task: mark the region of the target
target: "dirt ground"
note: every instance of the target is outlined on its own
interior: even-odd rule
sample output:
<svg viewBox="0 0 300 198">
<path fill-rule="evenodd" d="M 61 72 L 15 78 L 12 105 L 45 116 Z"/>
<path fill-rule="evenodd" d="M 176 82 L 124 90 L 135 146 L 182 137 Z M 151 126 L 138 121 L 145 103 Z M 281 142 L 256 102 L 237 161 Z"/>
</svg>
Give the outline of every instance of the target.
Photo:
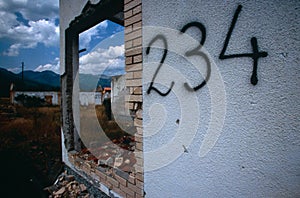
<svg viewBox="0 0 300 198">
<path fill-rule="evenodd" d="M 0 157 L 1 161 L 0 165 L 1 183 L 1 188 L 5 192 L 1 192 L 1 195 L 7 195 L 3 197 L 24 197 L 24 195 L 28 195 L 30 197 L 46 197 L 47 195 L 43 192 L 43 188 L 52 184 L 61 172 L 63 167 L 61 160 L 60 118 L 60 107 L 23 107 L 10 105 L 8 99 L 1 98 L 0 101 Z"/>
</svg>

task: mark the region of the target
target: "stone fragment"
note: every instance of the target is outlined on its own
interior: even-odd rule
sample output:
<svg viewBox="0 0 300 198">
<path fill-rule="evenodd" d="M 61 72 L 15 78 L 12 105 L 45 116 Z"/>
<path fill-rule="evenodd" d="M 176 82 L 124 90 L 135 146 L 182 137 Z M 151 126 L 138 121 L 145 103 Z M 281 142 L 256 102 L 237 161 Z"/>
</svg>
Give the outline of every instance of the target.
<svg viewBox="0 0 300 198">
<path fill-rule="evenodd" d="M 115 157 L 114 167 L 118 167 L 122 165 L 123 161 L 123 157 L 117 157 L 116 159 Z"/>
<path fill-rule="evenodd" d="M 54 192 L 54 195 L 61 195 L 67 190 L 65 189 L 67 188 L 63 187 L 61 188 L 56 192 Z"/>
<path fill-rule="evenodd" d="M 84 192 L 88 189 L 87 188 L 84 184 L 80 184 L 79 187 L 81 191 L 82 192 Z"/>
<path fill-rule="evenodd" d="M 65 180 L 69 181 L 73 181 L 75 179 L 74 175 L 67 175 L 65 178 Z"/>
</svg>

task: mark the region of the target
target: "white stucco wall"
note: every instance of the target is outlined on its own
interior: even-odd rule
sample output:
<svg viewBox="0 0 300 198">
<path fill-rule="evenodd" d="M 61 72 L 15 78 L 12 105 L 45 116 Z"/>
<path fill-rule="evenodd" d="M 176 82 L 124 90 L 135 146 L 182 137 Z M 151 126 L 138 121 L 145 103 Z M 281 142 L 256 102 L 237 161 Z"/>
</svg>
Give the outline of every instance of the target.
<svg viewBox="0 0 300 198">
<path fill-rule="evenodd" d="M 70 22 L 77 16 L 79 16 L 86 3 L 86 1 L 76 1 L 76 3 L 75 4 L 73 0 L 61 0 L 59 1 L 60 5 L 60 16 L 64 16 L 60 18 L 60 65 L 60 71 L 61 75 L 65 73 L 65 33 L 64 35 L 65 30 L 69 27 Z"/>
<path fill-rule="evenodd" d="M 14 92 L 14 103 L 18 103 L 17 102 L 15 99 L 16 97 L 20 95 L 24 95 L 33 97 L 37 97 L 43 99 L 47 99 L 44 97 L 48 96 L 52 96 L 52 104 L 55 105 L 59 105 L 60 103 L 60 101 L 59 92 L 39 92 L 23 91 L 18 91 Z"/>
<path fill-rule="evenodd" d="M 170 87 L 172 81 L 176 82 L 171 93 L 164 97 L 153 90 L 148 94 L 149 83 L 158 67 L 163 51 L 152 48 L 148 54 L 144 50 L 143 61 L 143 103 L 145 188 L 146 197 L 300 197 L 300 189 L 300 59 L 300 2 L 295 0 L 279 1 L 216 1 L 184 1 L 180 0 L 168 1 L 143 1 L 143 48 L 148 47 L 150 41 L 161 32 L 168 42 L 168 53 L 165 60 L 166 65 L 162 66 L 157 75 L 154 86 L 164 92 Z M 183 52 L 193 48 L 201 38 L 198 28 L 190 28 L 186 32 L 197 40 L 190 44 L 181 34 L 163 29 L 168 28 L 179 30 L 186 24 L 194 21 L 201 22 L 206 27 L 206 38 L 203 49 L 208 55 L 212 65 L 211 78 L 205 86 L 196 92 L 189 92 L 183 87 L 184 81 L 196 85 L 204 79 L 199 76 L 198 70 L 206 74 L 204 58 L 178 56 L 181 48 Z M 267 51 L 268 57 L 259 58 L 257 71 L 258 83 L 254 87 L 250 82 L 253 65 L 253 59 L 245 57 L 220 60 L 219 56 L 234 14 L 239 3 L 243 6 L 229 42 L 226 54 L 252 53 L 250 39 L 256 36 L 260 51 Z M 152 46 L 163 46 L 159 39 Z M 165 28 L 154 28 L 147 29 L 147 26 L 160 26 Z M 189 60 L 194 61 L 194 65 L 188 64 Z"/>
<path fill-rule="evenodd" d="M 79 95 L 79 99 L 80 105 L 84 106 L 93 105 L 101 105 L 102 103 L 102 99 L 101 101 L 102 95 L 102 93 L 100 92 L 80 92 Z"/>
</svg>

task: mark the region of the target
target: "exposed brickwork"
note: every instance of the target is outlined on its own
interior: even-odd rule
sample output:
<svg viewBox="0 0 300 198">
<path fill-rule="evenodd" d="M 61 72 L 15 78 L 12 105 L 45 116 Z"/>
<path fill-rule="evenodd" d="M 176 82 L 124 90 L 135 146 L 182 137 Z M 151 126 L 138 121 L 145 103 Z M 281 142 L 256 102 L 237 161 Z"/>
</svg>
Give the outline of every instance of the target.
<svg viewBox="0 0 300 198">
<path fill-rule="evenodd" d="M 142 104 L 143 100 L 142 89 L 142 24 L 142 4 L 141 0 L 124 0 L 124 15 L 125 37 L 125 58 L 126 80 L 125 85 L 127 90 L 129 90 L 129 94 L 125 98 L 125 106 L 135 114 L 134 122 L 134 126 L 136 126 L 135 143 L 135 147 L 134 156 L 136 160 L 133 171 L 127 172 L 114 168 L 110 168 L 109 171 L 101 169 L 95 162 L 84 159 L 76 152 L 72 151 L 68 153 L 69 162 L 74 165 L 75 169 L 83 175 L 84 175 L 94 184 L 100 189 L 115 193 L 123 197 L 128 197 L 132 198 L 139 197 L 144 197 L 143 159 L 143 131 Z"/>
<path fill-rule="evenodd" d="M 136 127 L 137 131 L 135 135 L 136 146 L 134 151 L 136 160 L 135 169 L 135 175 L 129 175 L 127 181 L 127 185 L 120 185 L 120 189 L 127 194 L 127 197 L 144 197 L 143 169 L 143 137 L 142 139 L 143 131 L 142 104 L 143 100 L 142 93 L 142 7 L 141 0 L 124 0 L 124 12 L 125 40 L 126 72 L 126 86 L 128 89 L 130 95 L 126 97 L 126 107 L 135 112 L 136 116 L 134 120 L 134 124 Z"/>
<path fill-rule="evenodd" d="M 109 172 L 103 172 L 93 161 L 83 160 L 79 154 L 75 152 L 68 152 L 70 162 L 74 163 L 74 165 L 79 173 L 84 175 L 88 177 L 95 184 L 102 183 L 98 187 L 101 191 L 101 185 L 105 185 L 108 189 L 118 194 L 123 197 L 143 197 L 144 195 L 143 175 L 142 170 L 142 165 L 138 164 L 142 162 L 142 157 L 141 159 L 139 155 L 135 156 L 141 160 L 136 163 L 136 172 L 130 174 L 117 169 L 113 169 Z"/>
<path fill-rule="evenodd" d="M 126 62 L 126 71 L 129 72 L 138 71 L 142 71 L 142 63 L 134 64 L 128 64 Z M 131 63 L 132 63 L 132 57 L 128 57 L 126 58 L 131 58 Z"/>
</svg>

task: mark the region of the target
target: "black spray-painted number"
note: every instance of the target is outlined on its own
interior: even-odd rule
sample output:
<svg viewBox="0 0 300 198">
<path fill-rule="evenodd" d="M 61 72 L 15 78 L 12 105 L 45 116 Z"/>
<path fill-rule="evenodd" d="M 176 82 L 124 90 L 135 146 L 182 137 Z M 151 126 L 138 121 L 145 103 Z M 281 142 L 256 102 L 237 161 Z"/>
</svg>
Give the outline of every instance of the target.
<svg viewBox="0 0 300 198">
<path fill-rule="evenodd" d="M 210 77 L 211 69 L 211 67 L 209 59 L 206 54 L 200 51 L 200 50 L 204 44 L 206 39 L 206 31 L 205 27 L 202 23 L 196 22 L 191 22 L 184 26 L 181 30 L 182 33 L 185 33 L 186 30 L 191 27 L 195 27 L 199 29 L 202 35 L 201 41 L 200 41 L 198 46 L 195 48 L 185 53 L 185 56 L 189 57 L 190 56 L 199 56 L 203 57 L 207 65 L 207 74 L 205 80 L 202 81 L 198 86 L 192 87 L 187 83 L 184 83 L 184 86 L 187 90 L 192 91 L 196 91 L 202 88 L 208 81 Z"/>
<path fill-rule="evenodd" d="M 234 28 L 238 18 L 240 12 L 243 6 L 239 5 L 236 10 L 232 21 L 226 37 L 225 39 L 223 48 L 218 58 L 222 60 L 227 59 L 245 57 L 249 57 L 253 59 L 253 70 L 251 78 L 251 84 L 256 85 L 258 81 L 257 74 L 258 59 L 262 57 L 267 57 L 268 53 L 264 51 L 259 51 L 256 37 L 251 37 L 251 44 L 253 52 L 252 53 L 230 54 L 225 54 Z M 188 83 L 184 83 L 185 88 L 190 91 L 196 91 L 200 89 L 206 85 L 210 78 L 211 72 L 211 64 L 208 57 L 204 52 L 200 51 L 205 42 L 206 38 L 206 30 L 205 26 L 201 23 L 197 22 L 192 22 L 187 24 L 181 29 L 181 33 L 185 33 L 187 29 L 191 27 L 195 27 L 199 29 L 201 33 L 201 39 L 198 46 L 195 48 L 186 52 L 185 55 L 187 57 L 194 56 L 198 56 L 203 57 L 207 65 L 207 73 L 205 79 L 198 85 L 192 88 Z M 158 75 L 159 71 L 165 60 L 168 52 L 168 47 L 166 38 L 163 35 L 159 34 L 151 40 L 146 50 L 147 56 L 150 52 L 150 49 L 153 43 L 159 39 L 163 41 L 164 47 L 164 51 L 159 65 L 155 72 L 149 87 L 146 94 L 150 94 L 152 90 L 156 91 L 159 95 L 163 96 L 167 96 L 171 91 L 175 83 L 176 82 L 172 81 L 170 87 L 166 92 L 162 92 L 153 85 L 157 75 Z"/>
<path fill-rule="evenodd" d="M 234 54 L 226 55 L 225 54 L 230 39 L 234 28 L 238 18 L 239 13 L 241 12 L 242 7 L 243 6 L 239 5 L 235 12 L 232 22 L 227 34 L 226 39 L 225 39 L 223 48 L 220 54 L 219 59 L 226 59 L 244 57 L 249 57 L 253 59 L 253 70 L 251 78 L 251 83 L 254 85 L 256 85 L 258 81 L 257 75 L 257 71 L 258 59 L 262 57 L 266 57 L 268 54 L 268 53 L 263 51 L 261 52 L 259 51 L 256 37 L 252 37 L 251 40 L 251 42 L 253 53 Z"/>
<path fill-rule="evenodd" d="M 164 62 L 167 55 L 168 49 L 167 45 L 167 41 L 165 37 L 162 35 L 158 35 L 153 39 L 152 39 L 148 46 L 146 50 L 146 52 L 147 56 L 150 52 L 151 45 L 157 40 L 159 39 L 163 41 L 164 46 L 164 50 L 163 55 L 161 59 L 160 63 L 156 71 L 155 72 L 149 87 L 147 91 L 147 94 L 150 94 L 152 89 L 153 90 L 156 91 L 159 95 L 163 96 L 167 96 L 171 91 L 175 83 L 172 81 L 171 85 L 169 89 L 169 90 L 164 93 L 160 91 L 155 87 L 153 85 L 157 75 L 161 67 Z"/>
</svg>

